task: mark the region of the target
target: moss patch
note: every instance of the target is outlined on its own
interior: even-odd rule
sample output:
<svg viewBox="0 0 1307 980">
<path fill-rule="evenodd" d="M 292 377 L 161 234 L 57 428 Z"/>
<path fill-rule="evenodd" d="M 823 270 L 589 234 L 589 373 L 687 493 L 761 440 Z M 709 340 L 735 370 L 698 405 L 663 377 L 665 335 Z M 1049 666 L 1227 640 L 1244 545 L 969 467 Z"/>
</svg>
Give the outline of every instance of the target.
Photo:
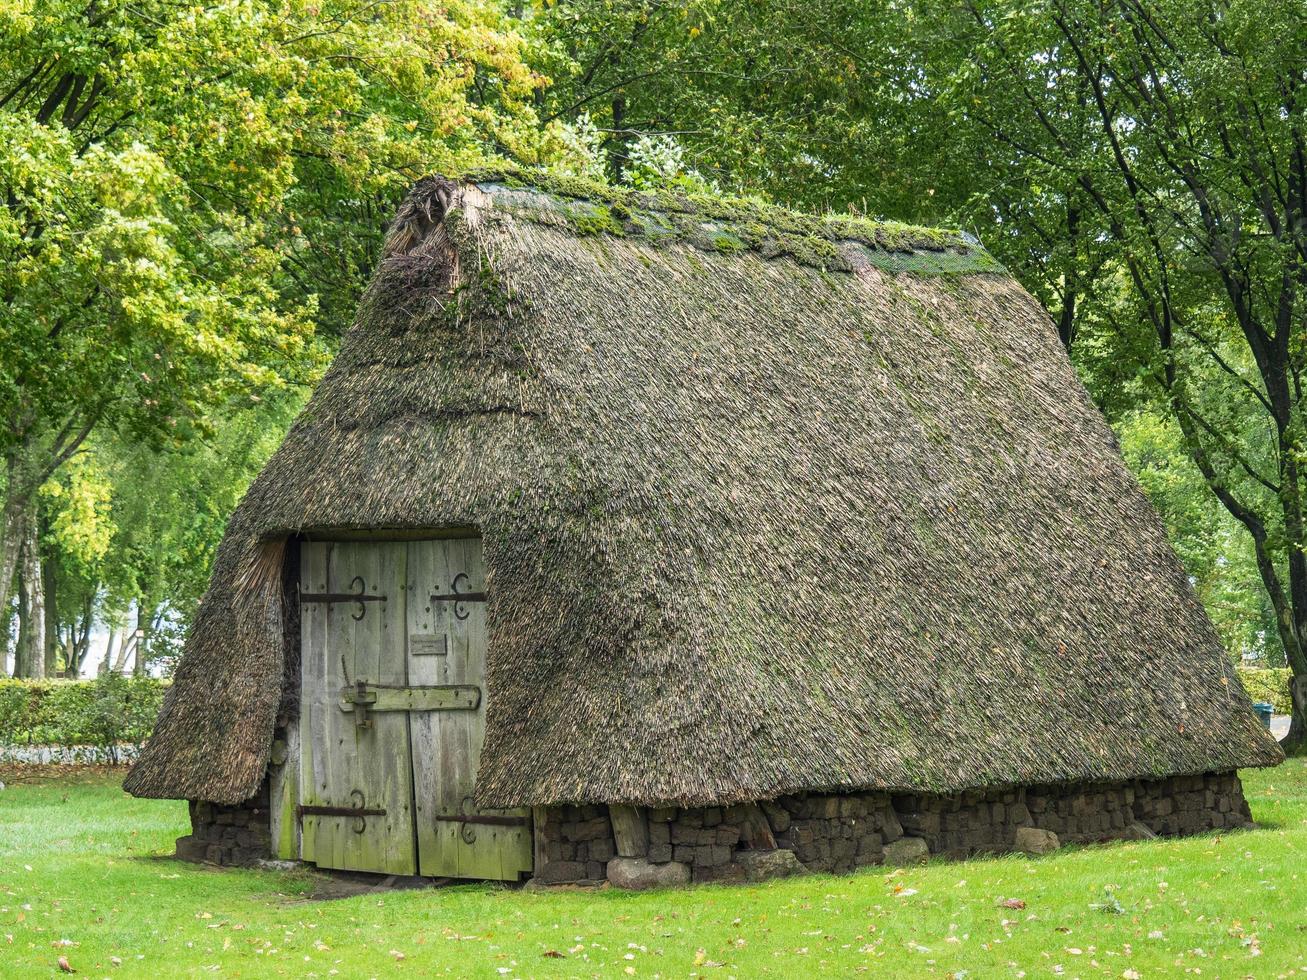
<svg viewBox="0 0 1307 980">
<path fill-rule="evenodd" d="M 578 235 L 605 235 L 640 238 L 656 246 L 682 241 L 702 250 L 726 254 L 752 251 L 768 259 L 787 257 L 805 265 L 849 273 L 869 265 L 893 271 L 932 275 L 1003 273 L 1003 267 L 981 247 L 957 230 L 926 228 L 844 214 L 810 215 L 747 198 L 718 197 L 669 191 L 642 192 L 542 171 L 499 169 L 471 172 L 466 176 L 495 197 L 499 206 L 524 219 L 569 227 Z"/>
</svg>

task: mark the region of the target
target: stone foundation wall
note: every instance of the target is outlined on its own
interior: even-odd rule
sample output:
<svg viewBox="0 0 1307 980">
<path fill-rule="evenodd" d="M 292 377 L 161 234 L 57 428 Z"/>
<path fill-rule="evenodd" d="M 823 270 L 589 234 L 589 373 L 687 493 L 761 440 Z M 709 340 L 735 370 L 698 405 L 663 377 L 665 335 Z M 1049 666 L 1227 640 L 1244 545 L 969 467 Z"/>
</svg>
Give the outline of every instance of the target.
<svg viewBox="0 0 1307 980">
<path fill-rule="evenodd" d="M 232 806 L 190 800 L 189 805 L 192 834 L 178 839 L 176 846 L 176 856 L 182 859 L 228 866 L 248 866 L 271 856 L 271 839 L 268 785 L 265 781 L 256 796 L 242 803 Z"/>
<path fill-rule="evenodd" d="M 1248 826 L 1252 819 L 1236 773 L 1224 773 L 1125 783 L 1032 787 L 951 795 L 866 793 L 793 795 L 754 804 L 701 808 L 626 808 L 636 815 L 639 832 L 633 840 L 618 840 L 607 805 L 535 808 L 536 879 L 544 884 L 611 879 L 634 888 L 646 883 L 741 881 L 799 872 L 847 872 L 866 865 L 907 863 L 931 855 L 958 857 L 979 853 L 1052 848 L 1062 844 L 1189 834 Z M 191 801 L 192 834 L 177 841 L 178 858 L 241 867 L 271 856 L 269 791 L 266 782 L 252 799 L 233 806 Z"/>
<path fill-rule="evenodd" d="M 644 825 L 634 844 L 616 839 L 606 806 L 595 805 L 536 808 L 537 854 L 535 876 L 542 883 L 616 879 L 614 870 L 627 883 L 649 880 L 737 881 L 793 872 L 846 872 L 865 865 L 904 863 L 931 855 L 961 857 L 977 853 L 1051 849 L 1061 844 L 1196 833 L 1247 826 L 1252 820 L 1236 774 L 1224 773 L 1125 783 L 1033 787 L 952 795 L 867 793 L 845 794 L 800 794 L 749 805 L 687 809 L 640 809 Z"/>
</svg>

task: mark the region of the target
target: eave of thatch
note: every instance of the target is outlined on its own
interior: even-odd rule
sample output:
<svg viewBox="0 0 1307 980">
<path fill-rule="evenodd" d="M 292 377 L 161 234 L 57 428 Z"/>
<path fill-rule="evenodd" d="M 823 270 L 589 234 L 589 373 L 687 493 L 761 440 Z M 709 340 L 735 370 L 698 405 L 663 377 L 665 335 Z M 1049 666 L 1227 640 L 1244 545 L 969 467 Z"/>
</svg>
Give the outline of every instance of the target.
<svg viewBox="0 0 1307 980">
<path fill-rule="evenodd" d="M 555 186 L 532 191 L 502 173 L 479 184 L 423 181 L 400 210 L 373 285 L 332 369 L 234 517 L 156 735 L 127 781 L 132 793 L 233 802 L 251 794 L 262 777 L 284 676 L 280 584 L 251 575 L 271 542 L 305 529 L 480 527 L 490 582 L 488 716 L 477 794 L 491 806 L 592 800 L 693 804 L 763 798 L 797 790 L 877 787 L 945 792 L 980 786 L 1154 777 L 1278 763 L 1281 750 L 1261 729 L 1152 509 L 1123 465 L 1110 431 L 1078 382 L 1042 310 L 985 253 L 959 236 L 802 217 L 739 202 L 717 205 Z"/>
</svg>

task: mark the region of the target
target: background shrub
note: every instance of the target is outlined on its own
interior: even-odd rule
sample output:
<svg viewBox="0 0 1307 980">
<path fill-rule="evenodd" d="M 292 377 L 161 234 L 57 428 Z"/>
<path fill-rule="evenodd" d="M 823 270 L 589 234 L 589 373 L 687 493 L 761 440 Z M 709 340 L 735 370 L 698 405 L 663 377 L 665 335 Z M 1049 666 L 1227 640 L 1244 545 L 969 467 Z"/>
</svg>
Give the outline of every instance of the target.
<svg viewBox="0 0 1307 980">
<path fill-rule="evenodd" d="M 1291 713 L 1291 702 L 1290 685 L 1291 671 L 1287 668 L 1260 669 L 1239 667 L 1237 671 L 1244 688 L 1253 702 L 1263 701 L 1273 704 L 1275 713 L 1286 714 Z"/>
<path fill-rule="evenodd" d="M 0 745 L 43 745 L 111 747 L 121 743 L 140 744 L 147 738 L 156 719 L 167 683 L 153 678 L 126 677 L 112 674 L 92 681 L 0 679 Z"/>
</svg>

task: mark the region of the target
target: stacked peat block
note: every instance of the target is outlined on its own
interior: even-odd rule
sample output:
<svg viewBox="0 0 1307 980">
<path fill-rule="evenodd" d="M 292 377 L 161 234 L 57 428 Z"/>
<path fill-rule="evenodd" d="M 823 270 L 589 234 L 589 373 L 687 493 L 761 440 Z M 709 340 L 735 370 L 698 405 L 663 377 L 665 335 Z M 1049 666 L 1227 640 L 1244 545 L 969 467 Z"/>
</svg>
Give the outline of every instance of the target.
<svg viewBox="0 0 1307 980">
<path fill-rule="evenodd" d="M 1010 850 L 1017 828 L 1030 825 L 1031 819 L 1021 788 L 1006 790 L 972 791 L 946 796 L 930 794 L 895 794 L 892 799 L 893 808 L 906 834 L 924 838 L 932 854 L 955 857 L 979 853 Z"/>
<path fill-rule="evenodd" d="M 884 856 L 884 845 L 904 836 L 904 829 L 893 809 L 888 795 L 881 793 L 860 793 L 843 795 L 807 794 L 781 797 L 766 811 L 775 831 L 777 808 L 789 817 L 779 822 L 788 826 L 775 832 L 778 847 L 790 849 L 807 870 L 817 872 L 847 872 L 857 867 L 882 863 Z"/>
<path fill-rule="evenodd" d="M 1172 777 L 1168 779 L 1135 784 L 1134 810 L 1138 820 L 1158 835 L 1174 835 L 1198 833 L 1209 830 L 1242 828 L 1252 824 L 1251 812 L 1243 795 L 1240 781 L 1234 773 L 1223 773 Z"/>
<path fill-rule="evenodd" d="M 536 810 L 536 834 L 540 841 L 535 877 L 544 884 L 605 879 L 606 864 L 616 853 L 607 807 L 602 805 L 585 805 L 542 808 Z"/>
<path fill-rule="evenodd" d="M 1062 843 L 1099 841 L 1121 836 L 1135 823 L 1134 805 L 1136 798 L 1136 788 L 1130 784 L 1093 784 L 1080 786 L 1031 787 L 1025 794 L 1034 827 L 1054 832 Z"/>
<path fill-rule="evenodd" d="M 1243 827 L 1251 824 L 1251 815 L 1234 772 L 1173 777 L 1161 780 L 1139 780 L 1126 784 L 1099 784 L 1070 787 L 1035 787 L 1026 793 L 1034 825 L 1057 833 L 1063 842 L 1090 842 L 1130 836 L 1132 828 L 1141 826 L 1153 834 L 1169 836 Z"/>
<path fill-rule="evenodd" d="M 223 805 L 200 801 L 189 801 L 192 835 L 177 839 L 176 856 L 186 860 L 229 866 L 248 866 L 270 857 L 271 842 L 268 788 L 265 780 L 256 796 L 237 805 Z"/>
<path fill-rule="evenodd" d="M 651 823 L 651 852 L 653 848 L 653 827 L 664 827 L 671 847 L 673 861 L 688 865 L 694 882 L 743 879 L 743 872 L 734 866 L 733 855 L 741 835 L 742 816 L 737 815 L 742 808 L 710 808 L 678 810 L 665 822 Z"/>
<path fill-rule="evenodd" d="M 700 808 L 639 808 L 647 815 L 648 851 L 635 856 L 653 866 L 684 864 L 694 882 L 743 880 L 757 863 L 739 858 L 757 839 L 757 822 L 764 819 L 778 849 L 791 851 L 804 871 L 840 873 L 885 861 L 885 846 L 905 838 L 921 838 L 932 854 L 953 857 L 1012 850 L 1020 827 L 1051 831 L 1062 842 L 1088 842 L 1153 835 L 1187 834 L 1247 826 L 1251 817 L 1236 774 L 1224 773 L 1116 783 L 1023 787 L 952 794 L 802 793 L 755 804 Z M 537 808 L 537 878 L 546 883 L 604 878 L 605 864 L 617 851 L 607 806 L 591 805 Z"/>
</svg>

